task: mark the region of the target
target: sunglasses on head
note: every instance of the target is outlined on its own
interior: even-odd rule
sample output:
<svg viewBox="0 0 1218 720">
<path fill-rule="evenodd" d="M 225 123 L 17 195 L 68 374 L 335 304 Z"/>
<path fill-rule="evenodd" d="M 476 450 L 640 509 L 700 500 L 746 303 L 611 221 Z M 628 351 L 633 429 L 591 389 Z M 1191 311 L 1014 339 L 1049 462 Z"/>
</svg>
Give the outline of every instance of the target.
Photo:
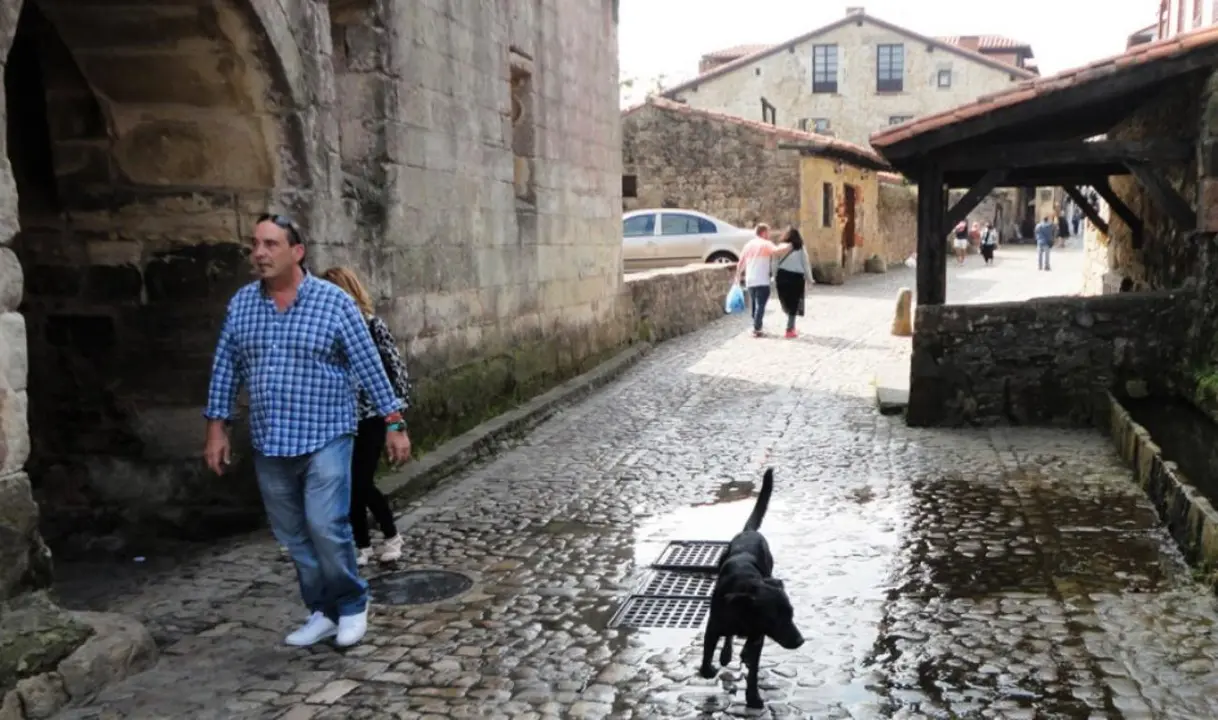
<svg viewBox="0 0 1218 720">
<path fill-rule="evenodd" d="M 273 214 L 267 213 L 259 216 L 256 223 L 269 222 L 287 231 L 290 244 L 295 245 L 303 244 L 303 238 L 299 227 L 287 215 Z"/>
</svg>

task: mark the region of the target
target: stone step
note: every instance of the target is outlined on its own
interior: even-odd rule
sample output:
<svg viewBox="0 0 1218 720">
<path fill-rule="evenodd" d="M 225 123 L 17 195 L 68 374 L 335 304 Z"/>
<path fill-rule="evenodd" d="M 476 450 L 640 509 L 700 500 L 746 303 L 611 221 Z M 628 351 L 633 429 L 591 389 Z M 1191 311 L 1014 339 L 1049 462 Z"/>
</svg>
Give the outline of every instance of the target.
<svg viewBox="0 0 1218 720">
<path fill-rule="evenodd" d="M 883 369 L 877 373 L 874 382 L 876 393 L 877 406 L 882 415 L 903 415 L 909 403 L 909 369 L 907 364 L 903 363 L 892 367 Z"/>
</svg>

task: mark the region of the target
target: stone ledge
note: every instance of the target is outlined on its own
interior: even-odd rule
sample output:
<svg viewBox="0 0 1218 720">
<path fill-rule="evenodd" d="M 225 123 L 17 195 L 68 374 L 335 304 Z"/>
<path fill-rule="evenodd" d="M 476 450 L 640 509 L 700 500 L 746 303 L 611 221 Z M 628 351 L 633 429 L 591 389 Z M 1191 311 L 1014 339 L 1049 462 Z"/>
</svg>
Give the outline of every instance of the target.
<svg viewBox="0 0 1218 720">
<path fill-rule="evenodd" d="M 105 686 L 150 668 L 157 660 L 158 652 L 151 634 L 137 620 L 116 614 L 66 611 L 56 606 L 42 593 L 23 596 L 17 605 L 4 608 L 5 624 L 0 630 L 0 657 L 14 674 L 0 686 L 0 720 L 38 720 L 51 717 L 69 703 L 86 701 Z"/>
<path fill-rule="evenodd" d="M 512 410 L 483 423 L 439 447 L 404 470 L 377 478 L 379 487 L 396 504 L 401 504 L 432 490 L 451 476 L 474 462 L 494 454 L 500 441 L 524 433 L 555 414 L 562 407 L 582 399 L 596 389 L 614 380 L 646 354 L 652 346 L 647 343 L 639 343 L 595 368 L 566 382 Z"/>
<path fill-rule="evenodd" d="M 1163 458 L 1160 446 L 1155 443 L 1148 430 L 1137 422 L 1111 393 L 1106 397 L 1110 406 L 1109 431 L 1119 454 L 1133 469 L 1135 478 L 1152 500 L 1161 519 L 1187 559 L 1204 574 L 1202 580 L 1218 592 L 1218 510 L 1186 477 L 1176 464 Z"/>
</svg>

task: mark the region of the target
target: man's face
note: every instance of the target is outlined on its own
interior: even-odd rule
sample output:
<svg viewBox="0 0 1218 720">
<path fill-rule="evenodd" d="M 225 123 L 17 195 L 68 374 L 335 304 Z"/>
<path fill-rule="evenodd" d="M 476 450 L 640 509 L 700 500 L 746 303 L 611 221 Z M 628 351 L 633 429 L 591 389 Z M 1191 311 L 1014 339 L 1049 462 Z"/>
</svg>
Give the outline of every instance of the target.
<svg viewBox="0 0 1218 720">
<path fill-rule="evenodd" d="M 250 247 L 250 261 L 255 274 L 262 279 L 273 279 L 290 272 L 303 259 L 304 251 L 303 245 L 290 245 L 288 230 L 268 220 L 256 225 Z"/>
<path fill-rule="evenodd" d="M 763 228 L 758 231 L 757 235 L 763 239 L 769 239 L 770 233 L 768 228 Z"/>
</svg>

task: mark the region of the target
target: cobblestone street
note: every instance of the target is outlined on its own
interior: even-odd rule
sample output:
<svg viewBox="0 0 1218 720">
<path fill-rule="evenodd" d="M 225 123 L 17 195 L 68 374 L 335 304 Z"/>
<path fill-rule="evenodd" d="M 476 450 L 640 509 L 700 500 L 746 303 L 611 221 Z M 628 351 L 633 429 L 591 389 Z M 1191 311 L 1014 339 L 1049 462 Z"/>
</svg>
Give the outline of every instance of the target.
<svg viewBox="0 0 1218 720">
<path fill-rule="evenodd" d="M 700 631 L 613 630 L 605 625 L 648 567 L 671 540 L 726 540 L 742 526 L 764 467 L 776 469 L 775 496 L 764 525 L 807 643 L 795 652 L 766 643 L 761 678 L 768 718 L 1218 718 L 1218 603 L 1191 574 L 1107 439 L 1097 433 L 1015 428 L 953 432 L 916 430 L 876 411 L 872 378 L 907 354 L 908 342 L 888 334 L 897 288 L 915 283 L 912 270 L 813 288 L 798 340 L 776 338 L 783 319 L 771 313 L 768 338 L 752 339 L 742 317 L 725 318 L 694 334 L 660 345 L 621 378 L 406 510 L 401 520 L 409 567 L 457 569 L 476 579 L 472 591 L 439 606 L 375 607 L 366 643 L 342 655 L 328 646 L 300 652 L 283 646 L 282 636 L 303 619 L 293 572 L 266 531 L 215 546 L 182 564 L 153 557 L 140 566 L 64 568 L 60 590 L 68 606 L 128 613 L 147 623 L 163 650 L 155 669 L 107 689 L 90 707 L 65 709 L 59 718 L 543 718 L 688 718 L 746 715 L 739 660 L 714 681 L 697 677 Z M 985 302 L 1075 292 L 1080 282 L 1081 249 L 1056 251 L 1053 273 L 1037 273 L 1034 248 L 1000 249 L 997 267 L 949 265 L 949 302 Z"/>
</svg>

